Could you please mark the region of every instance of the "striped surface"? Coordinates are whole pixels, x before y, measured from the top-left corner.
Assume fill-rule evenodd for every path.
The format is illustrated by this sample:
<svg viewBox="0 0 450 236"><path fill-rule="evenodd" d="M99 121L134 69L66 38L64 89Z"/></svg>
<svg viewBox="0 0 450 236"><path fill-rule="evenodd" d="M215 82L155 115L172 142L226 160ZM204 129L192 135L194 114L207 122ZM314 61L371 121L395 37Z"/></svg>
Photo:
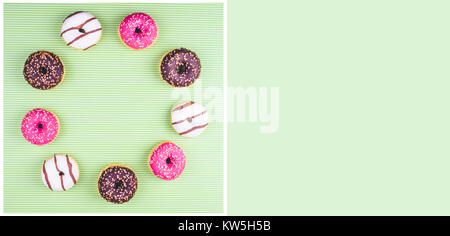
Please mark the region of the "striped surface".
<svg viewBox="0 0 450 236"><path fill-rule="evenodd" d="M223 92L223 5L218 3L183 4L20 4L6 3L4 7L4 200L4 212L49 213L63 212L75 213L223 213L224 162L223 155L223 103L221 94L213 95L207 91ZM159 74L159 61L165 52L182 46L195 51L201 60L202 70L199 80L188 88L175 89L162 80ZM137 193L130 202L120 205L109 204L98 195L96 183L99 172L109 163L121 163L135 169L139 182ZM64 81L55 89L48 91L40 91L29 86L22 76L23 65L29 54L38 50L47 50L56 53L64 62L66 71ZM80 10L90 12L99 19L103 27L102 37L98 45L84 52L68 47L59 36L62 22L67 15ZM210 109L210 123L202 135L193 139L180 137L172 128L170 118L171 107L182 99L179 92L190 92L194 99ZM128 48L120 41L117 30L119 23L127 14L139 11L145 12L155 19L159 29L158 39L151 48L141 51L135 51ZM172 141L184 149L187 159L186 168L181 177L172 182L162 180L153 175L147 166L148 154L155 145L166 140ZM20 131L21 120L28 111L37 107L42 107L56 114L61 122L60 135L49 145L40 147L32 145L25 140ZM52 192L43 184L40 173L43 162L55 153L67 153L78 162L81 174L78 182L73 188L65 192Z"/></svg>

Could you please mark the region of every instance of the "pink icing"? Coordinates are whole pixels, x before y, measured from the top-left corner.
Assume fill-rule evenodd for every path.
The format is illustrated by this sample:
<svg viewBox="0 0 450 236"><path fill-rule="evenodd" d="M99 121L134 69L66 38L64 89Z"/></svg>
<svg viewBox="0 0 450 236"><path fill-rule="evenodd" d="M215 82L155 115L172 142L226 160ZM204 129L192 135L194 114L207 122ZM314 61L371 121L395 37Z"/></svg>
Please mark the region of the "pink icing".
<svg viewBox="0 0 450 236"><path fill-rule="evenodd" d="M119 29L120 36L123 42L128 46L134 49L144 49L148 47L154 43L157 37L157 28L156 24L152 18L148 15L144 13L134 13L127 16L120 24Z"/></svg>
<svg viewBox="0 0 450 236"><path fill-rule="evenodd" d="M22 122L21 130L23 135L26 140L33 144L38 145L44 145L49 143L55 139L58 133L59 129L59 125L58 120L56 116L50 112L40 108L36 108L27 113Z"/></svg>
<svg viewBox="0 0 450 236"><path fill-rule="evenodd" d="M160 178L167 180L171 180L175 179L180 176L183 171L185 167L186 159L185 155L180 147L175 144L171 142L164 142L154 149L149 160L149 164L155 175ZM170 163L166 160L169 158L170 159Z"/></svg>

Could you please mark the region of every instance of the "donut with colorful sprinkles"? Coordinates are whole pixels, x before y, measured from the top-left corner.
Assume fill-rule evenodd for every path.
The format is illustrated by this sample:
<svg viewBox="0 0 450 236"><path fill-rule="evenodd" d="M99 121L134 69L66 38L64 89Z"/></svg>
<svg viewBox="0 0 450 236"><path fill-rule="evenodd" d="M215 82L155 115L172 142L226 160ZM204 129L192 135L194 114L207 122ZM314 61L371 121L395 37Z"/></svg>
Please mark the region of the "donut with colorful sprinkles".
<svg viewBox="0 0 450 236"><path fill-rule="evenodd" d="M59 57L55 54L51 52L43 51L38 51L31 54L28 58L25 63L23 74L27 82L33 87L37 89L46 90L51 89L55 87L62 82L64 75L64 66L62 62Z"/></svg>
<svg viewBox="0 0 450 236"><path fill-rule="evenodd" d="M138 180L133 170L126 166L115 164L111 164L113 165L109 165L102 170L98 178L98 191L102 198L109 202L117 204L121 204L127 202L132 199L137 189Z"/></svg>
<svg viewBox="0 0 450 236"><path fill-rule="evenodd" d="M21 130L24 137L27 141L33 144L38 145L44 145L48 144L54 140L58 134L59 130L59 122L57 116L49 111L39 108L37 108L32 110L26 114L22 121Z"/></svg>
<svg viewBox="0 0 450 236"><path fill-rule="evenodd" d="M160 63L160 73L163 79L168 83L174 87L185 87L190 85L196 81L199 77L201 71L201 67L200 60L197 55L193 52L189 50L184 48L176 49L171 51L164 55Z"/></svg>
<svg viewBox="0 0 450 236"><path fill-rule="evenodd" d="M147 48L153 44L156 40L158 32L157 26L154 20L148 15L144 13L133 13L124 18L119 27L119 33L120 37L124 44L133 49L138 50L142 50Z"/></svg>
<svg viewBox="0 0 450 236"><path fill-rule="evenodd" d="M172 142L166 141L156 146L149 155L149 159L148 163L151 169L155 175L159 178L166 180L173 180L179 177L182 173L185 167L186 163L186 157L182 149L178 146Z"/></svg>

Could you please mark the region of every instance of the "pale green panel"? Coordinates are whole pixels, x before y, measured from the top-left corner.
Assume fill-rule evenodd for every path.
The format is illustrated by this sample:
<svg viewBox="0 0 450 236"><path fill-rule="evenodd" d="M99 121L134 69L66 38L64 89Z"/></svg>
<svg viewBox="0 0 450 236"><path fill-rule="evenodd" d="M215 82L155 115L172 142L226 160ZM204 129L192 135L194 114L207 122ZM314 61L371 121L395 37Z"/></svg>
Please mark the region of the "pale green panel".
<svg viewBox="0 0 450 236"><path fill-rule="evenodd" d="M450 215L450 147L450 112L449 108L450 90L450 0L376 0L289 0L267 1L248 0L244 1L230 0L228 4L228 85L234 87L280 87L279 107L279 130L270 134L260 134L260 127L269 124L265 121L228 124L228 214L236 215Z"/></svg>

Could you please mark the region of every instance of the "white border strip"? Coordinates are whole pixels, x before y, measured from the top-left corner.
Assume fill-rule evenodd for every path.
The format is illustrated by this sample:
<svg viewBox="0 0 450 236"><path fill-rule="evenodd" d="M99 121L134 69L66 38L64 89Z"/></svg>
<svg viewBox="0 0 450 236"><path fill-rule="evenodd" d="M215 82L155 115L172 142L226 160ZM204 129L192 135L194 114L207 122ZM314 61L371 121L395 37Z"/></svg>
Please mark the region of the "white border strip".
<svg viewBox="0 0 450 236"><path fill-rule="evenodd" d="M224 138L224 155L223 159L224 161L223 165L224 169L223 171L224 179L223 185L224 183L224 215L228 215L228 177L227 179L228 173L228 160L227 162L228 154L228 143L227 136L228 138L227 115L227 109L228 111L227 102L227 92L228 84L227 86L228 70L227 72L228 66L227 64L228 60L228 54L227 56L228 48L227 50L228 44L228 4L227 0L225 0L224 5L224 13L223 11L224 19L223 17L224 23L224 61L223 63L224 67L223 96L224 102L223 100L224 111L223 115L224 123L224 132L223 130Z"/></svg>
<svg viewBox="0 0 450 236"><path fill-rule="evenodd" d="M134 0L127 2L129 1L123 0L79 0L75 1L65 0L39 0L35 1L31 0L3 0L4 3L66 3L71 4L86 3L90 3L94 4L99 3L121 3L125 4L144 3L224 3L228 1L226 0Z"/></svg>
<svg viewBox="0 0 450 236"><path fill-rule="evenodd" d="M0 116L1 126L0 130L1 134L1 141L0 146L1 150L0 167L0 195L1 213L3 213L3 199L4 193L3 189L4 185L4 178L3 180L4 172L3 166L4 146L4 119L3 121L4 115L4 109L3 105L4 99L3 89L4 89L3 83L4 67L3 69L4 63L4 57L3 50L4 44L3 39L4 39L3 35L4 29L4 18L3 20L4 14L3 4L1 4L0 8L2 13L0 17L0 27L2 30L0 34L1 35L0 40L0 50L2 53L1 63L0 67L1 77L0 83L1 89L1 99L0 110L1 118Z"/></svg>

